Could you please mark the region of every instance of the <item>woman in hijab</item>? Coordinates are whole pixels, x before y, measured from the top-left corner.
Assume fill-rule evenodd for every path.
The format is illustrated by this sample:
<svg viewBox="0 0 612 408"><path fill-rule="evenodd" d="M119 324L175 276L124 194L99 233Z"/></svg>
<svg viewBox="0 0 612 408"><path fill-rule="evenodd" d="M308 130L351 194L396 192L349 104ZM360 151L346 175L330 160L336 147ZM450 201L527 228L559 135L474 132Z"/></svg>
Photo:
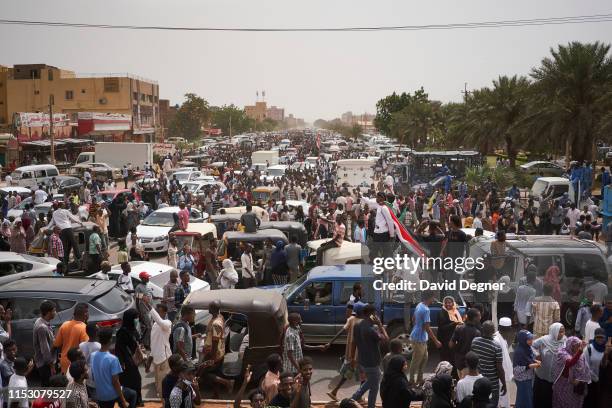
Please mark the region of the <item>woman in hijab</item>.
<svg viewBox="0 0 612 408"><path fill-rule="evenodd" d="M231 259L227 258L222 263L223 268L221 270L217 278L217 282L221 289L234 289L239 279L238 274Z"/></svg>
<svg viewBox="0 0 612 408"><path fill-rule="evenodd" d="M422 394L417 391L410 390L405 372L408 368L408 364L404 357L400 355L396 355L390 359L386 370L383 376L380 388L380 393L383 408L402 408L409 407L411 402L422 400Z"/></svg>
<svg viewBox="0 0 612 408"><path fill-rule="evenodd" d="M533 408L533 386L534 370L540 366L540 362L535 360L535 355L532 348L533 340L533 334L526 330L520 330L517 336L517 346L514 351L513 362L513 369L514 379L517 385L516 408Z"/></svg>
<svg viewBox="0 0 612 408"><path fill-rule="evenodd" d="M432 381L432 386L433 394L430 407L433 408L453 408L452 399L452 386L453 382L452 377L448 374L443 374L435 377Z"/></svg>
<svg viewBox="0 0 612 408"><path fill-rule="evenodd" d="M561 303L560 280L560 271L559 267L555 265L551 265L546 271L543 282L544 284L548 284L552 286L553 290L552 296L557 302Z"/></svg>
<svg viewBox="0 0 612 408"><path fill-rule="evenodd" d="M474 382L472 394L473 395L465 397L459 405L458 408L496 408L496 405L490 402L490 397L492 390L491 382L487 377L483 377Z"/></svg>
<svg viewBox="0 0 612 408"><path fill-rule="evenodd" d="M0 229L0 250L5 251L10 251L10 243L9 245L11 234L11 227L10 229L11 224L10 221L5 219L4 221L3 219Z"/></svg>
<svg viewBox="0 0 612 408"><path fill-rule="evenodd" d="M270 260L270 266L272 274L272 278L275 285L282 285L287 283L288 272L288 268L286 254L284 250L285 244L283 240L278 240L275 245L275 250L272 252Z"/></svg>
<svg viewBox="0 0 612 408"><path fill-rule="evenodd" d="M553 362L552 368L553 384L552 408L572 408L581 407L586 393L587 385L591 379L591 375L588 363L583 353L583 349L581 340L573 336L568 338L564 346L559 349Z"/></svg>
<svg viewBox="0 0 612 408"><path fill-rule="evenodd" d="M21 218L17 218L13 223L9 240L10 247L12 252L21 253L26 253L26 233L23 227Z"/></svg>
<svg viewBox="0 0 612 408"><path fill-rule="evenodd" d="M138 366L143 361L143 356L140 345L139 320L139 312L135 309L128 309L123 315L122 324L116 335L115 353L119 360L122 367L123 371L120 375L120 381L122 385L137 392L137 397L138 403L142 403L142 396L141 391L142 385L142 381Z"/></svg>
<svg viewBox="0 0 612 408"><path fill-rule="evenodd" d="M454 361L454 355L452 351L448 346L457 325L463 324L463 321L455 302L454 298L450 296L446 296L443 300L443 306L438 315L438 330L437 335L439 340L442 344L442 348L440 350L440 361Z"/></svg>
<svg viewBox="0 0 612 408"><path fill-rule="evenodd" d="M427 408L431 407L432 398L434 393L433 390L433 382L437 377L445 375L451 375L453 370L453 366L447 361L441 361L437 366L434 372L434 375L426 379L423 384L423 389L424 397L422 407Z"/></svg>
<svg viewBox="0 0 612 408"><path fill-rule="evenodd" d="M552 373L552 367L558 351L565 343L566 339L564 326L560 323L553 323L549 328L549 334L539 338L533 342L533 347L539 355L541 366L535 370L534 389L534 405L538 407L547 408L552 407L552 388L554 380Z"/></svg>
<svg viewBox="0 0 612 408"><path fill-rule="evenodd" d="M590 342L586 349L587 357L591 374L591 381L588 386L588 391L583 406L584 408L597 407L601 392L599 377L601 363L604 357L606 346L606 335L605 330L601 328L597 328L594 333L594 339L590 341Z"/></svg>

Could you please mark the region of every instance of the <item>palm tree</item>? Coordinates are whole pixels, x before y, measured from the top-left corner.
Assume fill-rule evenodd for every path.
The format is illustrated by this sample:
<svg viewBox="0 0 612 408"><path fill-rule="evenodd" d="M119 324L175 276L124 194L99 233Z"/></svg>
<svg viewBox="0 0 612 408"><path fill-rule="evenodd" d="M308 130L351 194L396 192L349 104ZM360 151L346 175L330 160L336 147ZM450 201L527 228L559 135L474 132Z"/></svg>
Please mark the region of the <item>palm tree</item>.
<svg viewBox="0 0 612 408"><path fill-rule="evenodd" d="M612 126L612 62L609 52L611 46L598 42L585 44L573 41L566 46L559 45L557 50L551 49L551 56L543 59L540 67L532 69L531 76L534 80L535 98L534 105L537 109L527 122L534 136L541 140L556 141L558 145L565 147L567 158L591 161L594 157L595 143L599 138L603 139Z"/></svg>
<svg viewBox="0 0 612 408"><path fill-rule="evenodd" d="M479 146L479 150L485 154L491 147L503 145L512 167L514 167L517 154L519 149L525 141L525 132L519 125L527 110L528 105L530 85L526 77L514 77L501 76L493 82L493 87L476 90L467 98L463 108L455 109L455 122L453 131L463 135L464 143Z"/></svg>

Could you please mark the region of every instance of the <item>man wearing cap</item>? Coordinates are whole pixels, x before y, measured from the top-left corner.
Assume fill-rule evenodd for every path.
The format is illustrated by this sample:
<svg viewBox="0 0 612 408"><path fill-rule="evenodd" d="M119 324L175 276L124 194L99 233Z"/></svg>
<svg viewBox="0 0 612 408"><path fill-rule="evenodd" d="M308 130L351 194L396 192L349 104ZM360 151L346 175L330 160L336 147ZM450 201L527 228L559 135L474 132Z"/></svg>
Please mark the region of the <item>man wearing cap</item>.
<svg viewBox="0 0 612 408"><path fill-rule="evenodd" d="M141 271L139 275L140 282L135 289L135 295L137 307L140 314L141 332L143 343L147 349L150 349L151 329L151 320L149 316L149 309L146 305L151 303L153 299L153 289L149 283L150 275L147 271Z"/></svg>

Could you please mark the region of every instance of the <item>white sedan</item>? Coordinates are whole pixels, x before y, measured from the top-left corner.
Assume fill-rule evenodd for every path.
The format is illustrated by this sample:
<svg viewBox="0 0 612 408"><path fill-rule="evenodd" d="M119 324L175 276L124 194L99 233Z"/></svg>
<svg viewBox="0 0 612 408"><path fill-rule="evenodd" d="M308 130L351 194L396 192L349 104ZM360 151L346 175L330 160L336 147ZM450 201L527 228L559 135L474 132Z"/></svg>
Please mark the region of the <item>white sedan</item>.
<svg viewBox="0 0 612 408"><path fill-rule="evenodd" d="M146 252L166 252L168 249L168 234L175 224L173 215L178 213L180 207L166 207L155 211L145 218L137 228L137 234L143 247ZM189 222L192 223L200 223L208 219L208 214L192 207Z"/></svg>
<svg viewBox="0 0 612 408"><path fill-rule="evenodd" d="M163 288L165 284L169 282L170 277L170 273L174 268L168 265L154 262L138 261L130 262L131 269L130 276L132 279L132 284L134 288L141 282L139 275L142 272L147 272L151 276L150 280L150 284L153 290L153 296L156 298L163 298ZM190 275L190 283L192 292L199 290L210 290L210 285L205 281ZM109 273L109 279L116 281L122 273L121 265L114 265ZM95 277L94 274L88 277Z"/></svg>

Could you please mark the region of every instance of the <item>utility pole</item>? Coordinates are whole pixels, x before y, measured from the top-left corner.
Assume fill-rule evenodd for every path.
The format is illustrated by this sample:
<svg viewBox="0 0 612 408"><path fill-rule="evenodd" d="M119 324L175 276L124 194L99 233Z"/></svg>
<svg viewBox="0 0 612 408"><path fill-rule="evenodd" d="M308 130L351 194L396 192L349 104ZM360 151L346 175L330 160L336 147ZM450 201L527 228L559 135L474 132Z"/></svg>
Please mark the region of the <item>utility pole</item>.
<svg viewBox="0 0 612 408"><path fill-rule="evenodd" d="M464 102L467 102L467 98L470 92L467 89L467 82L465 82L464 85L464 91L462 92L464 97Z"/></svg>
<svg viewBox="0 0 612 408"><path fill-rule="evenodd" d="M50 148L51 160L51 164L55 164L55 155L54 134L54 130L53 109L53 96L49 94L49 114L50 126L49 131L50 129Z"/></svg>

